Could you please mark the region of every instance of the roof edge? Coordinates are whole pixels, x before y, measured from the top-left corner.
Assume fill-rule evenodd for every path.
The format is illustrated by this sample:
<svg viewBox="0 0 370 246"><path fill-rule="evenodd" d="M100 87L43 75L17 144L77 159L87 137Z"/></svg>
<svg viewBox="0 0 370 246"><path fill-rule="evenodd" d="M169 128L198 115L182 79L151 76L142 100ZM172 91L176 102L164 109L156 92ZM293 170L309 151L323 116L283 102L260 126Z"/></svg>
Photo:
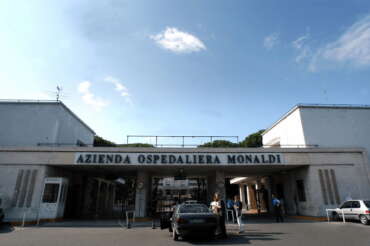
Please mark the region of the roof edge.
<svg viewBox="0 0 370 246"><path fill-rule="evenodd" d="M366 105L346 104L318 104L301 103L297 104L293 107L278 120L274 123L261 134L262 136L264 135L292 113L297 109L300 108L324 108L343 109L370 109L370 105Z"/></svg>

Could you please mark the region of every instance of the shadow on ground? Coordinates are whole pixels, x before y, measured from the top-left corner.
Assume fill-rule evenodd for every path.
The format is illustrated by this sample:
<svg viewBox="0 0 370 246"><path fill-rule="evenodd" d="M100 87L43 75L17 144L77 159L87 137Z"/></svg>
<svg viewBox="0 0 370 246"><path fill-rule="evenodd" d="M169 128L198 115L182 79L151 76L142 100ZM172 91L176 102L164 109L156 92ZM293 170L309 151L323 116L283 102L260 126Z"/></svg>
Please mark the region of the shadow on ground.
<svg viewBox="0 0 370 246"><path fill-rule="evenodd" d="M127 228L127 225L125 221L111 220L64 220L66 221L58 222L48 222L42 223L38 226L42 227L61 228L122 228L130 230L130 229L139 228L145 228L152 227L152 224L148 222L136 222L130 225L130 228Z"/></svg>
<svg viewBox="0 0 370 246"><path fill-rule="evenodd" d="M7 223L4 223L0 224L0 234L3 233L9 233L15 230L14 229L14 228L11 224Z"/></svg>
<svg viewBox="0 0 370 246"><path fill-rule="evenodd" d="M249 231L244 233L237 235L233 234L228 236L228 238L224 239L213 239L211 240L207 238L194 237L190 238L185 238L184 242L195 245L211 244L218 245L224 245L245 244L249 244L253 241L264 241L281 240L275 236L280 235L284 233L276 232L257 232Z"/></svg>
<svg viewBox="0 0 370 246"><path fill-rule="evenodd" d="M246 214L248 215L243 215L242 218L243 222L247 224L249 223L253 223L257 224L261 223L266 224L275 224L277 223L275 217L267 214L260 214L262 215L254 214ZM302 219L298 219L284 216L284 222L282 223L316 223L321 221L308 220Z"/></svg>

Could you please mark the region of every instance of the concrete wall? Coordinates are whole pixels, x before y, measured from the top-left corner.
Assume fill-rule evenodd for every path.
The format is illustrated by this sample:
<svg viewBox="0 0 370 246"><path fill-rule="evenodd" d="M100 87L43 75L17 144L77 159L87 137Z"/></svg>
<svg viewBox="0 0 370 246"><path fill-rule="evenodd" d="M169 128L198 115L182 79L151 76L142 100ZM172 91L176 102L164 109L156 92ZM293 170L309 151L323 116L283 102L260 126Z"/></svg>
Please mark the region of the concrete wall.
<svg viewBox="0 0 370 246"><path fill-rule="evenodd" d="M297 109L276 125L263 135L263 144L267 147L272 147L269 145L275 145L285 147L295 147L305 145L305 138L302 126L300 110Z"/></svg>
<svg viewBox="0 0 370 246"><path fill-rule="evenodd" d="M301 116L305 138L305 143L308 145L318 145L321 147L339 147L348 148L359 147L366 148L369 154L370 150L370 109L352 108L307 108L303 107L301 110Z"/></svg>
<svg viewBox="0 0 370 246"><path fill-rule="evenodd" d="M306 157L310 164L309 166L296 169L289 172L283 175L277 175L274 179L275 183L283 183L285 195L285 206L288 214L296 215L295 214L311 216L326 216L325 208L336 208L349 196L354 199L370 199L370 180L366 166L364 165L366 156L359 154L354 154L344 155L343 153L321 154L308 153ZM306 201L298 201L296 180L303 180L305 191ZM321 170L324 179L320 180L319 170ZM332 171L335 174L333 179L331 175ZM337 189L337 198L334 190ZM329 175L325 178L325 172Z"/></svg>
<svg viewBox="0 0 370 246"><path fill-rule="evenodd" d="M22 221L23 216L25 213L25 221L34 221L37 219L40 201L43 188L43 184L45 171L45 166L37 165L0 165L0 196L3 198L3 202L2 206L5 212L5 221ZM36 171L34 186L32 184L32 174L35 169ZM18 176L22 172L23 174L19 179ZM16 199L15 193L19 193ZM30 204L27 203L28 199L30 199ZM17 185L16 185L18 181L18 190L16 189Z"/></svg>
<svg viewBox="0 0 370 246"><path fill-rule="evenodd" d="M94 133L78 120L60 103L8 103L0 102L0 146L36 146L40 143L61 144L76 145L78 139L88 145L92 145L93 143Z"/></svg>

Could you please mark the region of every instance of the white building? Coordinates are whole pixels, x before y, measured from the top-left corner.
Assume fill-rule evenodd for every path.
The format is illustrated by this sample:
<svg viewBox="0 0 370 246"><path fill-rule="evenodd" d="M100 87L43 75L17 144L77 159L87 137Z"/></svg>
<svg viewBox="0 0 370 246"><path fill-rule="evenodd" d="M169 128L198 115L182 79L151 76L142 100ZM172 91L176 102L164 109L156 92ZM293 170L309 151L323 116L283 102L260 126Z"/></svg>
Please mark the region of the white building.
<svg viewBox="0 0 370 246"><path fill-rule="evenodd" d="M301 104L294 107L280 119L263 133L263 143L264 147L324 147L355 148L359 147L366 148L370 153L370 106L334 105L317 105Z"/></svg>
<svg viewBox="0 0 370 246"><path fill-rule="evenodd" d="M209 203L215 191L219 192L222 196L226 197L225 180L230 178L243 177L234 180L240 187L240 194L244 203L252 208L270 208L272 192L284 198L287 213L311 216L324 216L326 208L336 207L350 194L352 198L370 198L370 181L368 159L366 149L370 145L364 136L369 136L369 130L364 121L369 118L368 107L307 106L297 106L263 134L265 148L104 148L91 146L94 132L80 120L61 102L1 102L0 107L1 126L0 169L0 194L2 198L7 221L21 221L24 216L28 222L40 219L78 218L111 218L122 215L121 211L134 210L139 217L152 216L153 212L166 211L173 206L175 199L190 199ZM189 181L179 182L189 187L172 187L169 180L180 180L185 178ZM172 190L163 190L162 186L168 183ZM351 138L351 131L361 141L355 142L355 137ZM76 146L80 142L89 146L82 147ZM338 137L343 131L346 137ZM325 129L328 133L318 134ZM339 146L338 141L346 142ZM23 140L26 134L29 140Z"/></svg>
<svg viewBox="0 0 370 246"><path fill-rule="evenodd" d="M361 170L370 181L369 163L370 143L370 106L341 105L322 105L300 104L294 107L262 134L264 148L296 148L315 149L319 150L325 148L341 148L345 149L364 148L364 160L365 166ZM324 205L338 203L334 200L343 201L345 196L361 198L359 194L353 195L357 191L352 181L359 179L360 173L353 173L353 171L342 166L335 169L325 169L325 165L321 164L322 168L310 168L312 173L317 171L317 175L313 174L311 177L318 177L315 187L321 190L321 197L317 197L317 202L321 199ZM241 189L247 189L246 193L249 197L249 188L258 189L258 183L252 178L240 177L232 180L232 184L240 184ZM340 180L336 177L334 172L342 172L346 179ZM245 201L251 207L256 207L256 205L250 204L250 200L246 196ZM311 160L312 156L307 155L307 161ZM281 189L290 188L282 184ZM300 206L307 207L307 204L301 203ZM340 196L338 189L344 193ZM332 154L340 157L340 153ZM315 184L311 182L310 186ZM307 183L307 179L303 184ZM275 191L279 194L279 190Z"/></svg>
<svg viewBox="0 0 370 246"><path fill-rule="evenodd" d="M17 101L4 100L0 102L0 146L74 146L92 146L94 140L95 132L88 126L66 106L60 101L27 101L23 100Z"/></svg>

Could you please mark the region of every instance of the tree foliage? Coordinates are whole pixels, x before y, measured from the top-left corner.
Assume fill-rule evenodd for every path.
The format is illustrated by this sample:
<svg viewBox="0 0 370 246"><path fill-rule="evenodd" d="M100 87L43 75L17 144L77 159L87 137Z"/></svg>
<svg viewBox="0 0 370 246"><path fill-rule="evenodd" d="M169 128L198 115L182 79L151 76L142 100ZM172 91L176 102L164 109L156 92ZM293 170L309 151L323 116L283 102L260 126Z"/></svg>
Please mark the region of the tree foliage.
<svg viewBox="0 0 370 246"><path fill-rule="evenodd" d="M264 131L265 130L260 130L247 136L244 140L240 142L240 146L243 147L261 147L263 145L262 140L262 134Z"/></svg>
<svg viewBox="0 0 370 246"><path fill-rule="evenodd" d="M96 135L94 138L94 141L93 146L96 147L116 147L117 145L115 143L105 139L101 137Z"/></svg>
<svg viewBox="0 0 370 246"><path fill-rule="evenodd" d="M143 143L133 143L131 144L120 144L116 146L118 147L155 147L151 144Z"/></svg>
<svg viewBox="0 0 370 246"><path fill-rule="evenodd" d="M260 147L263 145L262 142L262 134L265 130L260 130L247 136L243 141L236 143L224 140L217 140L200 145L198 147L202 148L206 147L215 148L224 148L249 147L251 148L256 147Z"/></svg>
<svg viewBox="0 0 370 246"><path fill-rule="evenodd" d="M214 141L205 143L205 144L197 146L200 147L205 147L216 148L220 148L239 147L239 145L238 143L234 143L226 140L216 140Z"/></svg>
<svg viewBox="0 0 370 246"><path fill-rule="evenodd" d="M124 144L117 144L111 141L105 139L99 136L95 136L94 138L94 142L93 146L96 147L154 147L153 145L144 143L140 143Z"/></svg>

